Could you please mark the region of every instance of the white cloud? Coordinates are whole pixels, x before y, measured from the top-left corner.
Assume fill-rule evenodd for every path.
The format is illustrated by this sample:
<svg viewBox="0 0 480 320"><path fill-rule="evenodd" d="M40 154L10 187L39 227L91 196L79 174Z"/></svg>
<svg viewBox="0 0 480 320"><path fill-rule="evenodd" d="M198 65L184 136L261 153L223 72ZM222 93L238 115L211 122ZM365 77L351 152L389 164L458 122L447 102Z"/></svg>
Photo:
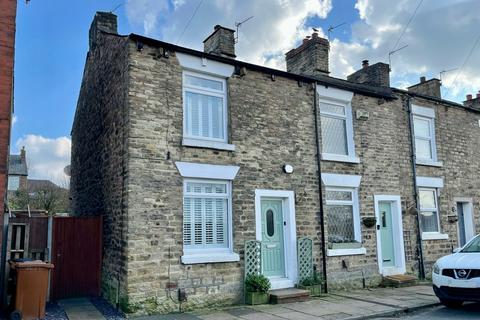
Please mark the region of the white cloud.
<svg viewBox="0 0 480 320"><path fill-rule="evenodd" d="M241 27L238 35L240 40L236 47L237 59L281 69L285 69L284 54L296 46L303 37L311 33L305 23L309 17L315 16L327 18L335 2L328 0L247 0L241 1L219 0L203 1L203 3L180 42L180 45L202 50L202 42L212 31L217 23L234 29L236 21L241 21L250 16L255 16ZM408 47L392 56L391 85L404 87L417 82L419 76L438 77L442 70L460 67L477 36L480 23L480 0L438 0L423 2L414 19L407 29L398 46L408 44ZM343 78L359 68L363 59L369 59L371 63L380 62L388 62L388 55L420 0L399 0L395 1L375 0L357 0L355 7L359 12L360 20L351 25L351 40L345 43L335 39L331 44L330 63L331 75ZM154 35L162 40L175 43L199 1L171 0L174 8L169 8L167 0L128 0L126 8L127 16L132 25L143 25L146 35ZM480 44L454 84L456 71L445 74L443 81L444 97L459 101L463 100L465 93L476 92L480 87L480 66L476 62L480 61Z"/></svg>
<svg viewBox="0 0 480 320"><path fill-rule="evenodd" d="M69 137L48 138L38 135L28 134L17 140L15 145L19 151L25 145L27 162L29 173L29 178L36 179L48 179L60 185L64 185L68 178L64 173L64 167L70 164L71 141Z"/></svg>

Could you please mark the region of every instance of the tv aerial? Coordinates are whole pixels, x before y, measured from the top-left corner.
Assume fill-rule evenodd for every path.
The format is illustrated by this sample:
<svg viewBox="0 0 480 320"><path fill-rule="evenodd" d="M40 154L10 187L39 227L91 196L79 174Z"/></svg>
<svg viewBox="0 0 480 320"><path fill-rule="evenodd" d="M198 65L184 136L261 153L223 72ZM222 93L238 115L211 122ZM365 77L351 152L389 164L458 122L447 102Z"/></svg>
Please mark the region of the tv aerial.
<svg viewBox="0 0 480 320"><path fill-rule="evenodd" d="M251 16L247 18L240 22L235 22L236 30L235 43L238 43L239 39L239 27L245 23L246 22L255 17L253 16Z"/></svg>

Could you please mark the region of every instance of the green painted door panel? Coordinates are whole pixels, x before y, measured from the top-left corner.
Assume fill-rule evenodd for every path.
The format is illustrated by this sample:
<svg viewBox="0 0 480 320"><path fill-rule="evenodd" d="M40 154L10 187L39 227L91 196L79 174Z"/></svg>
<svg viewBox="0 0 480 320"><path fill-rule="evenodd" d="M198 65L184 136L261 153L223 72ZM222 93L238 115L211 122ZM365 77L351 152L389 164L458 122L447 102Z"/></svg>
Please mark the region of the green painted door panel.
<svg viewBox="0 0 480 320"><path fill-rule="evenodd" d="M379 207L380 215L379 220L380 230L381 249L382 257L382 263L383 267L390 267L395 266L395 261L394 240L393 236L392 215L392 202L379 202Z"/></svg>
<svg viewBox="0 0 480 320"><path fill-rule="evenodd" d="M284 248L283 221L282 200L270 200L262 199L261 204L262 216L261 214L262 224L262 273L268 277L285 277L285 269Z"/></svg>

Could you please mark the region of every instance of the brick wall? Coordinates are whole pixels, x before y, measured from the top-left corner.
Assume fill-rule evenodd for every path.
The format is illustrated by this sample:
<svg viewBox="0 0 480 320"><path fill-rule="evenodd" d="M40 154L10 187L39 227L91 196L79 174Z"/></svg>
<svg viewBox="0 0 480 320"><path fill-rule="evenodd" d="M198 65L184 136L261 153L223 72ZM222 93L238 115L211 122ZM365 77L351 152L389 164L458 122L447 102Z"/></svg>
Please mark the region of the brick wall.
<svg viewBox="0 0 480 320"><path fill-rule="evenodd" d="M0 91L0 246L1 244L1 232L3 224L3 214L6 201L6 191L8 172L8 163L9 151L11 118L13 103L13 78L14 58L16 9L17 0L0 0Z"/></svg>

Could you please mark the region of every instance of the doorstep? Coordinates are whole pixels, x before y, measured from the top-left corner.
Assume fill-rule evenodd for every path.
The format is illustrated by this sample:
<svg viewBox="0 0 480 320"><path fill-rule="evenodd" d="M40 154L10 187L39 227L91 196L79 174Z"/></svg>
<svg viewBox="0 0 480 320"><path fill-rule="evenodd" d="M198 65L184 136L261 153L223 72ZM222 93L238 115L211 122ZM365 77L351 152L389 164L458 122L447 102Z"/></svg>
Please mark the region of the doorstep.
<svg viewBox="0 0 480 320"><path fill-rule="evenodd" d="M308 300L310 296L310 291L296 288L290 288L286 289L282 289L274 290L269 291L270 295L270 304L279 304L297 302L303 302Z"/></svg>

